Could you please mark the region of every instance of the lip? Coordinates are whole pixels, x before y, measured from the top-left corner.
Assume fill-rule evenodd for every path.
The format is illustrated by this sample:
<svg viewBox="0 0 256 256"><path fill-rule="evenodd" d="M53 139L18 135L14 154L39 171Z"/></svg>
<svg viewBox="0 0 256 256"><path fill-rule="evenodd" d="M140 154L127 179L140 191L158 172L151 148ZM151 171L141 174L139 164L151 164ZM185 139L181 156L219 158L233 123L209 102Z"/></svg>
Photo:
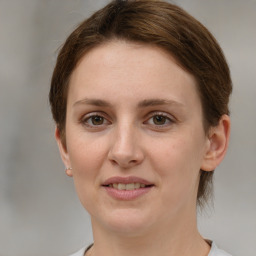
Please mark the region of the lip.
<svg viewBox="0 0 256 256"><path fill-rule="evenodd" d="M153 183L149 181L139 177L133 176L123 177L119 176L115 176L115 177L108 178L102 185L102 186L106 186L110 184L119 183L127 184L132 183L139 183L147 185L154 185Z"/></svg>
<svg viewBox="0 0 256 256"><path fill-rule="evenodd" d="M134 200L144 195L152 190L154 186L154 184L149 181L142 178L137 177L133 176L128 176L130 177L112 177L108 179L102 184L102 188L106 191L108 195L114 199L119 200L123 200L127 201L130 200ZM145 187L132 190L119 190L115 188L107 186L115 183L120 183L124 184L135 183L139 183L144 184L147 186Z"/></svg>

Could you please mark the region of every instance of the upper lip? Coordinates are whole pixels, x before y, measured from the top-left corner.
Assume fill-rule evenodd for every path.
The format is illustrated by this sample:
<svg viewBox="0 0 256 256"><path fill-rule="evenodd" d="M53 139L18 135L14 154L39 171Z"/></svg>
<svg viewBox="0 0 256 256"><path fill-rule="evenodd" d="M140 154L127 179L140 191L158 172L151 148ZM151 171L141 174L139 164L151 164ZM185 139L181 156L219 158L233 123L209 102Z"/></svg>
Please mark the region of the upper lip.
<svg viewBox="0 0 256 256"><path fill-rule="evenodd" d="M112 184L118 183L127 184L134 183L138 183L148 185L153 185L153 183L142 178L134 176L123 177L119 176L114 176L116 177L111 177L104 181L102 185L105 186Z"/></svg>

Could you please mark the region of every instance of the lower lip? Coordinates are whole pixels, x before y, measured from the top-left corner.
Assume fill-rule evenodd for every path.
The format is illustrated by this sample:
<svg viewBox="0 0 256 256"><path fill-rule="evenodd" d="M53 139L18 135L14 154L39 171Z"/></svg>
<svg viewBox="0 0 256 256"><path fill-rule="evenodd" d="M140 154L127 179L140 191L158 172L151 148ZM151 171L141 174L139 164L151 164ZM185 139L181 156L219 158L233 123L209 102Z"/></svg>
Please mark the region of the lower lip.
<svg viewBox="0 0 256 256"><path fill-rule="evenodd" d="M112 197L119 200L133 200L149 192L153 187L154 186L150 186L150 187L141 188L132 190L119 190L112 187L103 187L111 197Z"/></svg>

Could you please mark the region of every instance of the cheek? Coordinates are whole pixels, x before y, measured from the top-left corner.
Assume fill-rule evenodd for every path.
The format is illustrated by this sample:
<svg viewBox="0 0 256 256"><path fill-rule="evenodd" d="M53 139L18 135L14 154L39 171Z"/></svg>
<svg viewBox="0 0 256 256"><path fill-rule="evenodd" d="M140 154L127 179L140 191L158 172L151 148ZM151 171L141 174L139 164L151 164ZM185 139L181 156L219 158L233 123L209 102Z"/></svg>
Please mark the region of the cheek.
<svg viewBox="0 0 256 256"><path fill-rule="evenodd" d="M70 160L73 171L73 178L76 190L79 198L85 208L88 208L88 204L90 204L91 197L92 199L92 194L99 185L98 176L105 158L106 154L103 144L99 145L99 141L86 137L83 134L79 136L77 133L78 136L66 137L70 139L67 143Z"/></svg>
<svg viewBox="0 0 256 256"><path fill-rule="evenodd" d="M178 175L187 174L192 175L194 169L199 171L202 157L202 144L197 142L199 141L196 139L191 139L190 136L182 136L176 135L178 136L172 136L175 138L165 139L162 141L157 141L151 148L153 149L150 151L151 157L150 157L154 162L154 166L161 166L161 175L169 176L172 172L174 175Z"/></svg>
<svg viewBox="0 0 256 256"><path fill-rule="evenodd" d="M70 134L67 134L67 147L71 163L74 170L79 174L83 175L91 172L95 169L101 164L103 156L105 156L105 151L106 146L103 139L93 135L87 134L83 132L79 131L73 132L71 130Z"/></svg>
<svg viewBox="0 0 256 256"><path fill-rule="evenodd" d="M171 140L167 143L163 143L157 147L154 147L160 149L151 153L154 160L151 164L157 172L160 178L160 186L163 190L163 195L165 195L162 199L165 204L167 199L172 205L177 205L184 200L194 198L197 191L198 185L200 166L201 161L200 158L200 145L195 143L196 140L189 139L189 137L185 136Z"/></svg>

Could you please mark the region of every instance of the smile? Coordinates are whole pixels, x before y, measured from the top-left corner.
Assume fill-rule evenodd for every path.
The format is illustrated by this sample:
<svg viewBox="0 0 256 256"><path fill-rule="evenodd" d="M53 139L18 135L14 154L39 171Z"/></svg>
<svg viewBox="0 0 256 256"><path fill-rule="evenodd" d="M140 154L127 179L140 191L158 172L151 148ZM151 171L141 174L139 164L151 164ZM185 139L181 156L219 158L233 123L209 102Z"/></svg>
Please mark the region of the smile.
<svg viewBox="0 0 256 256"><path fill-rule="evenodd" d="M108 187L110 187L120 190L133 190L141 188L146 188L144 187L149 186L151 185L146 185L142 183L131 183L127 184L121 183L112 183L114 184L109 184Z"/></svg>
<svg viewBox="0 0 256 256"><path fill-rule="evenodd" d="M131 176L129 177L112 177L106 180L102 185L102 186L110 197L117 200L134 200L149 192L154 186L154 184L144 179L137 177Z"/></svg>

